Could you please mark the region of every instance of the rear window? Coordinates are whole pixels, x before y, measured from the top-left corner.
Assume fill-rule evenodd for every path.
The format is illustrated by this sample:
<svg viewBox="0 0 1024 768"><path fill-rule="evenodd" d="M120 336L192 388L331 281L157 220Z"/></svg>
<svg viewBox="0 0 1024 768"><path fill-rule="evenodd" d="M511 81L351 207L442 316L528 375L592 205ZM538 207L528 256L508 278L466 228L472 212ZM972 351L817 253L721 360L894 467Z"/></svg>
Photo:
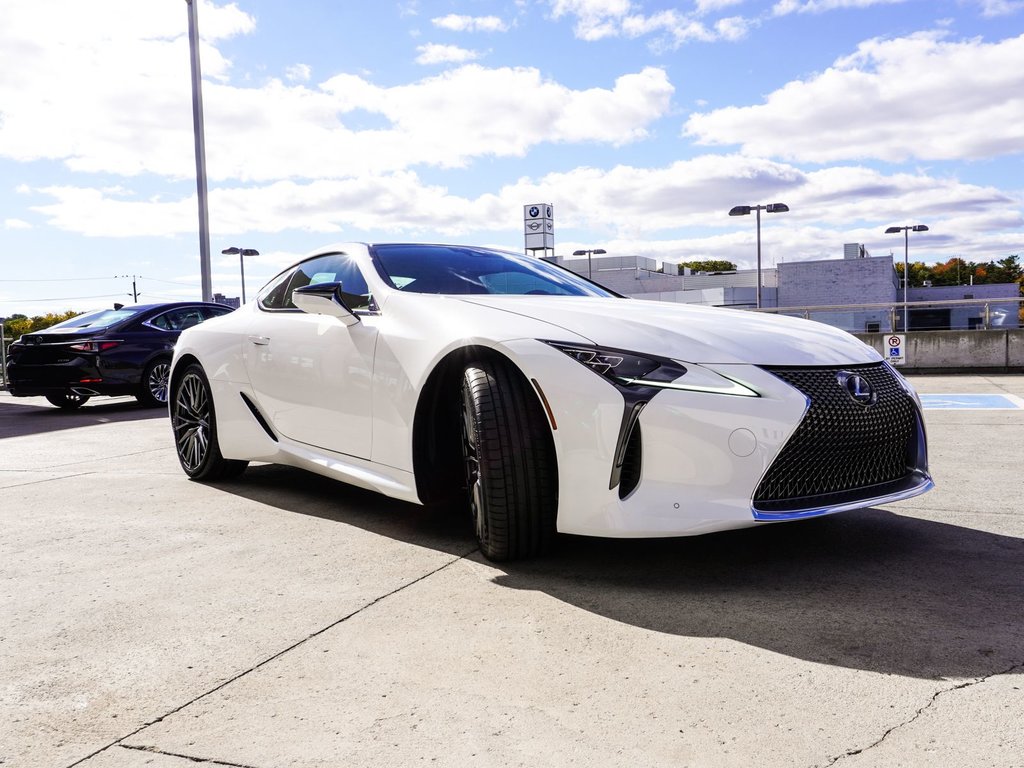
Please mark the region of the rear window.
<svg viewBox="0 0 1024 768"><path fill-rule="evenodd" d="M105 328L137 315L140 310L128 307L119 309L100 310L80 315L50 327L46 332L70 332L95 328Z"/></svg>

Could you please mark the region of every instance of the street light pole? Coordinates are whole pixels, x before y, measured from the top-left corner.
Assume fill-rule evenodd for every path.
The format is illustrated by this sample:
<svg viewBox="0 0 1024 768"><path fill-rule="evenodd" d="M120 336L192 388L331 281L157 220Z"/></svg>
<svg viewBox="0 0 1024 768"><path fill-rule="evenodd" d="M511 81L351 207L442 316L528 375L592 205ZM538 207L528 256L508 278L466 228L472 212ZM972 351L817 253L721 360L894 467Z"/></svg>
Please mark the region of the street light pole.
<svg viewBox="0 0 1024 768"><path fill-rule="evenodd" d="M573 256L578 256L587 255L588 259L588 279L592 279L592 263L591 256L594 254L601 255L607 253L605 249L599 249L593 249L577 250L573 252Z"/></svg>
<svg viewBox="0 0 1024 768"><path fill-rule="evenodd" d="M209 230L209 218L205 150L205 136L202 98L198 24L196 6L197 0L184 0L188 6L188 16L192 90L193 118L199 227L202 301L212 301L212 284Z"/></svg>
<svg viewBox="0 0 1024 768"><path fill-rule="evenodd" d="M745 206L734 206L729 212L730 216L748 215L752 211L756 211L756 266L757 270L756 281L756 307L761 309L762 301L762 270L761 247L761 209L768 213L789 212L789 206L783 203L774 203L765 205Z"/></svg>
<svg viewBox="0 0 1024 768"><path fill-rule="evenodd" d="M905 236L904 272L903 276L904 288L903 294L904 316L903 329L904 333L909 331L908 287L909 285L909 231L922 232L930 229L925 225L920 225L896 226L887 227L885 234L893 234L902 231Z"/></svg>
<svg viewBox="0 0 1024 768"><path fill-rule="evenodd" d="M254 256L259 255L259 251L255 249L231 247L220 251L225 255L239 255L240 263L241 285L241 302L243 306L246 302L244 267L244 257L249 256Z"/></svg>

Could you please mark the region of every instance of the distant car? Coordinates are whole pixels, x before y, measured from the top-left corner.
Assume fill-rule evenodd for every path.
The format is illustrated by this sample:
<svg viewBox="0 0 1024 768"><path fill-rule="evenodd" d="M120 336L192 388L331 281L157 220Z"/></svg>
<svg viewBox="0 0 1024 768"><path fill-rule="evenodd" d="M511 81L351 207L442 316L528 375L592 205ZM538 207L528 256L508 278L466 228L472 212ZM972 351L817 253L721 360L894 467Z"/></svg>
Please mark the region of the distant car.
<svg viewBox="0 0 1024 768"><path fill-rule="evenodd" d="M83 314L41 331L25 334L9 348L7 378L10 394L17 397L44 396L52 404L65 409L77 409L94 396L134 395L143 405L153 407L167 406L168 376L174 346L181 331L211 318L229 313L233 309L223 305L200 302L168 303L124 306Z"/></svg>
<svg viewBox="0 0 1024 768"><path fill-rule="evenodd" d="M465 246L347 243L321 250L276 276L244 309L185 331L176 347L171 378L170 416L178 456L185 474L200 482L236 475L252 460L296 466L410 502L424 504L462 501L472 516L483 555L494 560L528 557L547 550L557 532L614 537L647 537L688 535L816 516L911 498L932 488L920 403L911 385L872 349L844 331L811 321L717 308L624 299L553 263L523 255Z"/></svg>

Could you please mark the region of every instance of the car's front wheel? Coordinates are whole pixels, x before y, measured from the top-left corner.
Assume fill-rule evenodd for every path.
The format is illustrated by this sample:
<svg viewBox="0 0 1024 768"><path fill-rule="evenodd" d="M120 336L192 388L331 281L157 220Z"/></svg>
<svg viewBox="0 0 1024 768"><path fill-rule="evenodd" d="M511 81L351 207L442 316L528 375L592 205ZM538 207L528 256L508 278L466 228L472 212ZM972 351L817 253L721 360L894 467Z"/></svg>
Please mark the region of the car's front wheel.
<svg viewBox="0 0 1024 768"><path fill-rule="evenodd" d="M46 399L53 405L65 410L76 410L80 408L90 399L89 396L76 394L78 393L68 392L59 394L46 395Z"/></svg>
<svg viewBox="0 0 1024 768"><path fill-rule="evenodd" d="M537 556L550 548L554 542L557 504L557 480L554 451L547 420L534 393L523 376L509 363L482 361L467 366L463 374L461 390L461 429L466 485L477 539L483 554L491 560L500 561Z"/></svg>
<svg viewBox="0 0 1024 768"><path fill-rule="evenodd" d="M168 402L168 396L170 365L170 361L165 358L161 358L150 363L146 368L143 374L139 391L136 397L140 404L146 407L166 407Z"/></svg>
<svg viewBox="0 0 1024 768"><path fill-rule="evenodd" d="M188 366L174 388L171 410L172 427L179 461L186 474L192 479L200 481L211 481L239 475L246 468L248 461L225 459L221 453L217 437L215 411L211 387L202 367L196 363Z"/></svg>

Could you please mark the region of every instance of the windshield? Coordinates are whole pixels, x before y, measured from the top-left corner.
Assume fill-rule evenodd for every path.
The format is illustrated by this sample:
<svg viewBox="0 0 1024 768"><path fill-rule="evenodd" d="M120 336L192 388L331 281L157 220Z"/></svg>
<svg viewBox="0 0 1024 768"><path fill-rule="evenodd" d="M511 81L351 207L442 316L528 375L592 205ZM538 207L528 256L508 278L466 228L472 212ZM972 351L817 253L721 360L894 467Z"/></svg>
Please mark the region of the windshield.
<svg viewBox="0 0 1024 768"><path fill-rule="evenodd" d="M131 308L99 310L83 314L49 327L46 332L70 332L87 329L108 327L133 316L141 310Z"/></svg>
<svg viewBox="0 0 1024 768"><path fill-rule="evenodd" d="M382 275L394 288L408 292L463 295L468 294L592 296L611 297L617 295L566 270L534 257L489 249L439 245L384 244L373 246L371 252Z"/></svg>

